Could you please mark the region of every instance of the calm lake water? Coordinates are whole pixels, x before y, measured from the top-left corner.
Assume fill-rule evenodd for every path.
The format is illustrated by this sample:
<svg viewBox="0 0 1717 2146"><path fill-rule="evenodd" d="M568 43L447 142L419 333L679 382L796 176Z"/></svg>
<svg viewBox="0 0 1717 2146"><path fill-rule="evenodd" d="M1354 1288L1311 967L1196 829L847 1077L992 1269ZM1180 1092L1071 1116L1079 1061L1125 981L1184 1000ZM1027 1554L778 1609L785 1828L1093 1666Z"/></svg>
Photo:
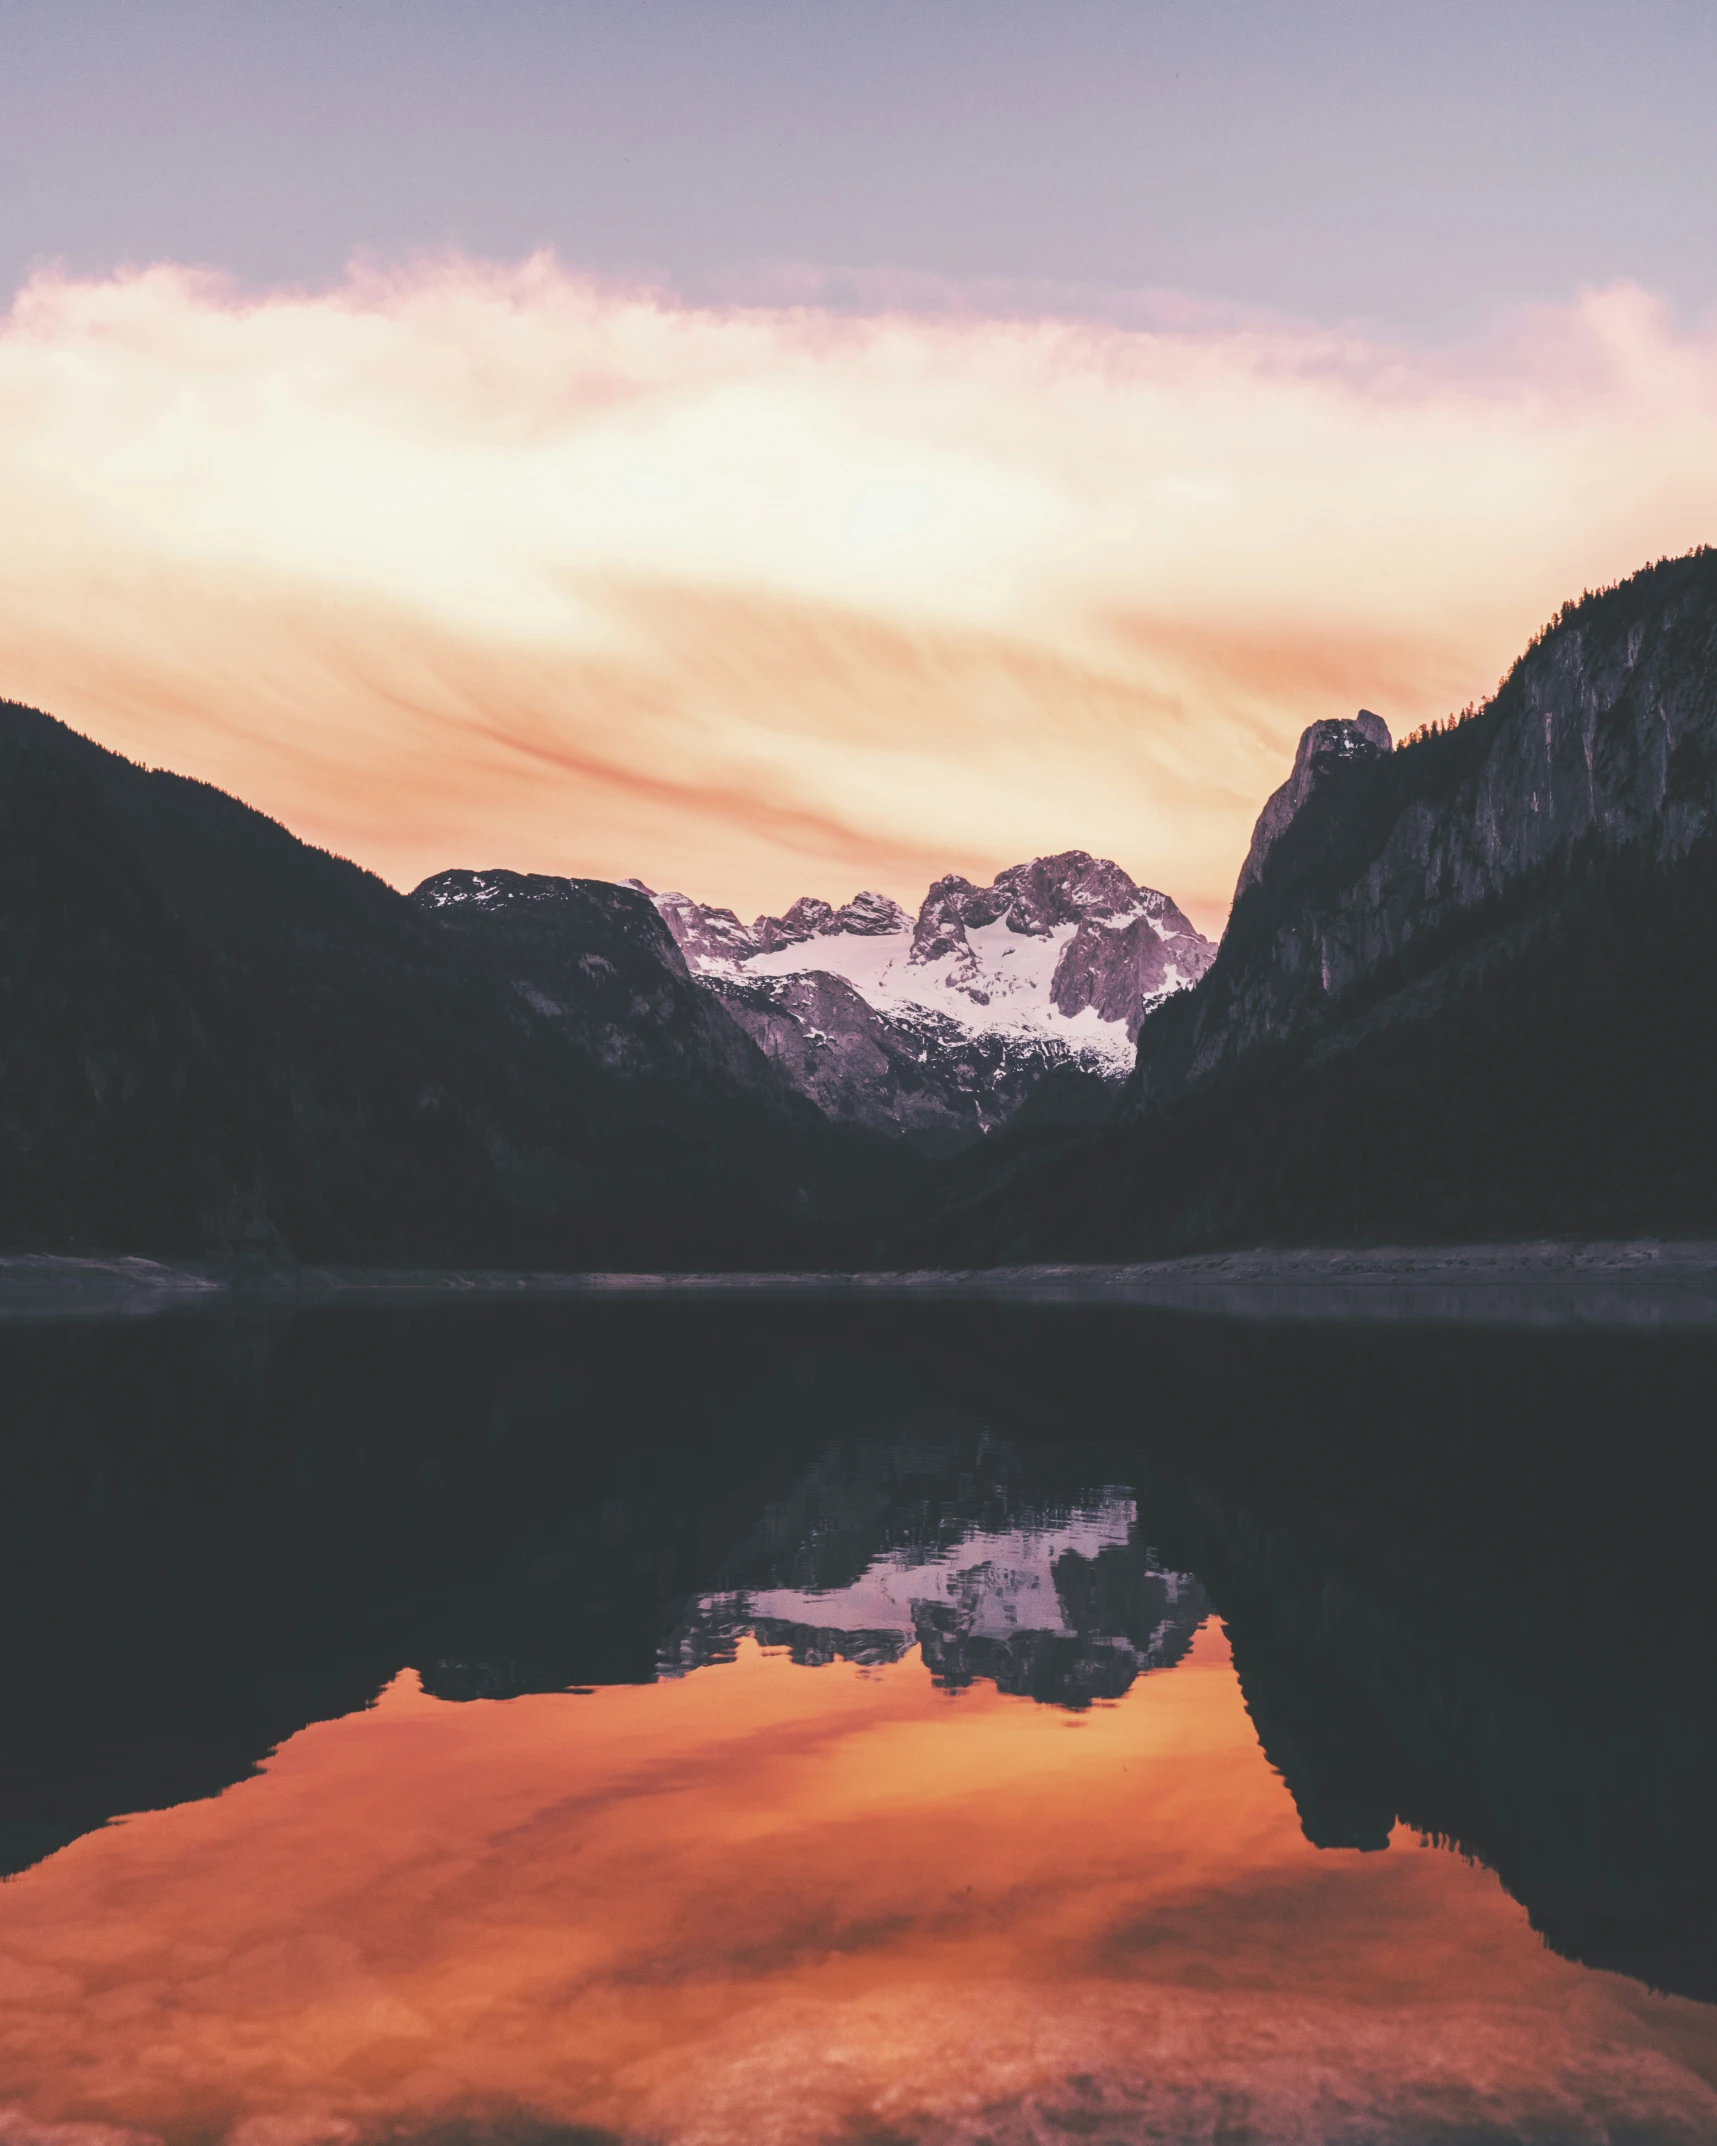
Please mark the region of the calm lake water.
<svg viewBox="0 0 1717 2146"><path fill-rule="evenodd" d="M193 1316L0 1332L0 1578L7 1618L0 1721L0 2146L490 2140L779 2146L1110 2141L1710 2141L1717 2138L1717 1601L1709 1496L1717 1349L1701 1336L1269 1328L1113 1310L721 1302Z"/></svg>

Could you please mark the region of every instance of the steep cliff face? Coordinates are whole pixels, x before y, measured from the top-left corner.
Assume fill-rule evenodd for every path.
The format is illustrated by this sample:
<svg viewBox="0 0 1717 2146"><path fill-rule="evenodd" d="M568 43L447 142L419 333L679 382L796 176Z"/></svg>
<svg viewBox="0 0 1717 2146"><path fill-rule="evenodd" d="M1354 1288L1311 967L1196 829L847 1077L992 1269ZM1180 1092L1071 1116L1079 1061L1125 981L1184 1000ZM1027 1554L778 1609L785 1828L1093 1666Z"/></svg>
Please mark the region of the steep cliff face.
<svg viewBox="0 0 1717 2146"><path fill-rule="evenodd" d="M1071 1106L1052 1116L1029 1103L1006 1141L930 1186L891 1250L901 1263L1121 1257L1219 1246L1705 1232L1717 1217L1717 660L1717 553L1702 550L1567 608L1527 651L1483 711L1387 752L1357 724L1318 726L1297 756L1296 775L1266 814L1218 956L1201 981L1145 1018L1131 1102L1106 1127Z"/></svg>
<svg viewBox="0 0 1717 2146"><path fill-rule="evenodd" d="M1320 784L1337 769L1358 760L1391 752L1393 742L1387 725L1371 711L1362 709L1353 720L1324 720L1312 723L1302 734L1289 778L1267 801L1256 824L1248 854L1237 883L1236 900L1260 879L1269 853Z"/></svg>
<svg viewBox="0 0 1717 2146"><path fill-rule="evenodd" d="M1193 929L1165 896L1146 896L1158 909L1139 908L1130 917L1082 920L1059 956L1049 987L1050 999L1060 1013L1073 1020L1089 1008L1102 1022L1116 1025L1134 1043L1147 1014L1174 993L1199 978L1214 957L1214 947Z"/></svg>
<svg viewBox="0 0 1717 2146"><path fill-rule="evenodd" d="M1496 925L1535 888L1549 900L1577 854L1631 850L1661 864L1683 857L1713 825L1717 750L1717 554L1708 550L1646 570L1617 588L1568 607L1515 666L1490 703L1472 717L1388 752L1385 726L1364 712L1352 723L1317 723L1303 736L1292 776L1261 814L1220 952L1198 989L1150 1018L1140 1039L1142 1097L1161 1101L1267 1044L1284 1042L1339 1019L1359 993L1420 971L1457 937Z"/></svg>

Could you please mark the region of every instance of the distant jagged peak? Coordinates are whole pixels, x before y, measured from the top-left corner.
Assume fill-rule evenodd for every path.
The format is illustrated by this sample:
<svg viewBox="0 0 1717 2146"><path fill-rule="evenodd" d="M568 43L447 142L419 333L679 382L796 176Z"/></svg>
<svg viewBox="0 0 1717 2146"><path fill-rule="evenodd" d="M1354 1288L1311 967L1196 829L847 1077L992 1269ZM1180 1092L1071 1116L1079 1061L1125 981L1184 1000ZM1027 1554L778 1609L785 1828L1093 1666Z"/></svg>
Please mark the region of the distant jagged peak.
<svg viewBox="0 0 1717 2146"><path fill-rule="evenodd" d="M954 874L935 882L927 893L914 926L909 961L915 966L927 966L968 950L967 926L979 927L995 922L1007 907L994 888L980 888L961 875Z"/></svg>
<svg viewBox="0 0 1717 2146"><path fill-rule="evenodd" d="M1180 938L1201 945L1201 935L1167 895L1140 886L1115 862L1075 850L1042 857L1003 870L989 887L978 887L960 875L949 875L930 888L915 927L911 962L922 967L959 953L968 945L967 932L1001 922L1013 933L1046 940L1070 926L1101 925L1118 930L1143 917L1163 939Z"/></svg>
<svg viewBox="0 0 1717 2146"><path fill-rule="evenodd" d="M687 958L724 963L742 962L754 956L824 938L847 936L874 938L909 931L912 920L896 901L874 890L864 890L838 909L818 897L801 896L781 916L761 915L748 927L733 910L700 904L677 892L652 896Z"/></svg>
<svg viewBox="0 0 1717 2146"><path fill-rule="evenodd" d="M652 896L656 907L684 955L694 967L704 963L729 963L744 959L758 950L755 935L731 909L702 905L680 891L669 891Z"/></svg>
<svg viewBox="0 0 1717 2146"><path fill-rule="evenodd" d="M1043 937L1062 925L1080 923L1089 918L1129 918L1140 913L1141 890L1128 874L1111 860L1094 858L1090 853L1075 849L1011 867L998 874L993 891L1009 895L1007 921L1010 931Z"/></svg>
<svg viewBox="0 0 1717 2146"><path fill-rule="evenodd" d="M750 930L754 951L770 951L779 946L803 943L825 927L835 913L832 905L815 897L804 896L796 900L782 916L760 915Z"/></svg>
<svg viewBox="0 0 1717 2146"><path fill-rule="evenodd" d="M811 938L850 935L874 937L908 929L911 921L906 911L887 896L873 890L863 890L838 909L815 897L801 897L781 917L760 915L752 929L757 950L766 952L780 946L804 943Z"/></svg>
<svg viewBox="0 0 1717 2146"><path fill-rule="evenodd" d="M732 911L705 907L678 893L653 897L688 964L708 978L748 986L819 975L841 979L865 1004L895 1020L948 1017L969 1033L987 1032L1082 1053L1111 1073L1125 1072L1144 1012L1202 974L1216 952L1168 896L1138 884L1115 862L1073 849L1008 867L987 887L952 873L931 886L915 919L888 896L867 889L840 908L804 896L780 916L763 916L747 928Z"/></svg>
<svg viewBox="0 0 1717 2146"><path fill-rule="evenodd" d="M1271 795L1259 816L1236 887L1236 900L1260 879L1266 858L1323 777L1339 765L1389 754L1394 749L1390 730L1381 717L1362 707L1353 719L1323 719L1312 723L1301 734L1289 779Z"/></svg>
<svg viewBox="0 0 1717 2146"><path fill-rule="evenodd" d="M912 921L905 910L890 898L878 892L867 890L861 892L817 928L820 934L830 936L843 933L866 937L876 937L906 930Z"/></svg>
<svg viewBox="0 0 1717 2146"><path fill-rule="evenodd" d="M963 942L966 931L1002 921L1017 936L1046 939L1088 922L1120 927L1146 917L1161 937L1197 941L1200 935L1168 896L1140 886L1115 862L1077 850L1031 860L1002 870L990 886L978 886L960 874L946 875L929 889L916 919L889 896L866 889L838 908L815 896L802 896L781 915L761 915L749 927L730 909L701 904L678 892L651 895L689 959L739 963L821 939L849 937L876 939L910 934L912 963L934 962ZM641 882L627 883L648 894Z"/></svg>

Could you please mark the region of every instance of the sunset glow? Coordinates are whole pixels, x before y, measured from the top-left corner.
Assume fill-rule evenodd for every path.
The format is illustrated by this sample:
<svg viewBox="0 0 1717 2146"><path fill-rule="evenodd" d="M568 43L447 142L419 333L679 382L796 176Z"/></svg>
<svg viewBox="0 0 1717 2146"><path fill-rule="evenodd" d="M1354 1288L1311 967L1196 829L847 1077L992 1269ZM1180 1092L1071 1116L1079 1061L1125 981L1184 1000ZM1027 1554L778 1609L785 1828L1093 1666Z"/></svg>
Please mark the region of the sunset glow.
<svg viewBox="0 0 1717 2146"><path fill-rule="evenodd" d="M511 0L0 0L0 1582L14 1647L0 1690L0 2146L1684 2146L1717 2141L1717 1581L1699 1489L1717 1387L1717 12L1682 0L1272 4Z"/></svg>
<svg viewBox="0 0 1717 2146"><path fill-rule="evenodd" d="M747 1642L738 1661L675 1684L460 1706L425 1698L407 1672L372 1712L303 1731L251 1783L93 1835L9 1886L0 2016L17 2108L46 2146L70 2123L120 2122L171 2138L208 2132L256 2146L306 2146L506 2111L718 2146L787 2146L892 2125L940 2139L976 2137L1009 2105L1154 2096L1165 2111L1240 2109L1270 2138L1306 2138L1338 2106L1360 2124L1413 2116L1436 2136L1478 2105L1498 2131L1602 2108L1618 2127L1698 2121L1707 2090L1658 2051L1667 2032L1711 2053L1702 2010L1593 1977L1546 1952L1490 1874L1400 1832L1386 1854L1313 1850L1259 1749L1219 1632L1207 1628L1184 1667L1149 1678L1122 1702L1076 1717L980 1686L956 1698L934 1688L915 1657L887 1671L804 1670Z"/></svg>
<svg viewBox="0 0 1717 2146"><path fill-rule="evenodd" d="M132 756L209 779L403 886L453 864L643 877L754 913L810 891L838 900L869 884L913 903L929 878L1077 845L1109 856L1217 926L1255 815L1308 719L1373 706L1399 732L1479 696L1563 597L1708 538L1717 464L1717 343L1626 286L1518 317L1484 340L1440 351L1269 321L1180 313L1157 331L943 310L859 317L796 309L715 310L579 279L546 257L508 268L452 258L319 291L248 296L169 266L92 282L39 277L18 296L0 341L0 686Z"/></svg>

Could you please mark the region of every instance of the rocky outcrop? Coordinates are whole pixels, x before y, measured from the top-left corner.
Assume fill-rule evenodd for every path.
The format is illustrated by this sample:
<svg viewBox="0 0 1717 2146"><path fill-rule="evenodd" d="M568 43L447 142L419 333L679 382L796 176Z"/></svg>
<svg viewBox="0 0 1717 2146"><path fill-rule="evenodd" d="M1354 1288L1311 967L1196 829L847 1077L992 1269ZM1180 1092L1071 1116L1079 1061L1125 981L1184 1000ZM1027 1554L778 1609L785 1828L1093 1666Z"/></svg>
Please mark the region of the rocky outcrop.
<svg viewBox="0 0 1717 2146"><path fill-rule="evenodd" d="M949 1017L927 1010L878 1011L844 978L821 970L778 977L705 979L706 986L795 1091L811 1100L832 1121L901 1135L927 1155L948 1155L1011 1119L1063 1055L1046 1039L970 1031Z"/></svg>
<svg viewBox="0 0 1717 2146"><path fill-rule="evenodd" d="M1062 952L1050 985L1050 995L1058 1010L1070 1018L1090 1007L1103 1021L1121 1024L1130 1041L1136 1042L1145 1016L1171 994L1198 980L1215 957L1215 947L1192 927L1168 898L1158 895L1145 898L1162 906L1114 920L1084 919Z"/></svg>
<svg viewBox="0 0 1717 2146"><path fill-rule="evenodd" d="M1373 712L1361 709L1353 720L1320 720L1303 731L1288 781L1272 794L1259 816L1236 889L1236 899L1259 880L1270 851L1317 787L1331 772L1358 759L1391 752L1393 742L1387 725Z"/></svg>
<svg viewBox="0 0 1717 2146"><path fill-rule="evenodd" d="M656 895L639 880L625 882L654 902L687 959L701 966L726 966L787 946L807 944L815 938L840 936L877 937L905 930L911 920L887 895L863 890L839 910L815 897L801 897L781 916L761 916L749 927L730 909L700 905L679 891Z"/></svg>
<svg viewBox="0 0 1717 2146"><path fill-rule="evenodd" d="M910 921L905 911L889 897L872 891L860 893L830 917L820 930L830 936L843 933L861 937L885 936L905 929Z"/></svg>
<svg viewBox="0 0 1717 2146"><path fill-rule="evenodd" d="M1261 815L1219 955L1197 991L1166 1006L1144 1026L1139 1059L1143 1099L1163 1100L1256 1050L1339 1021L1359 990L1422 971L1455 936L1501 926L1529 898L1553 903L1577 853L1633 851L1664 864L1682 857L1717 823L1717 553L1707 550L1648 569L1620 586L1567 607L1521 659L1483 710L1385 753L1376 719L1312 726L1302 739L1293 774Z"/></svg>
<svg viewBox="0 0 1717 2146"><path fill-rule="evenodd" d="M831 905L814 897L801 897L781 917L762 915L750 930L744 952L769 951L778 946L804 943L829 923L835 912ZM686 903L685 896L670 896L663 899L677 903ZM686 904L695 911L696 904Z"/></svg>
<svg viewBox="0 0 1717 2146"><path fill-rule="evenodd" d="M681 966L688 961L706 962L737 959L756 949L752 934L732 910L699 905L682 894L673 892L656 895L638 880L621 883L655 907L681 955Z"/></svg>
<svg viewBox="0 0 1717 2146"><path fill-rule="evenodd" d="M634 884L493 869L484 871L453 869L423 880L410 897L415 907L455 922L480 914L551 917L573 929L588 950L637 957L683 978L690 974L674 936L651 898Z"/></svg>

